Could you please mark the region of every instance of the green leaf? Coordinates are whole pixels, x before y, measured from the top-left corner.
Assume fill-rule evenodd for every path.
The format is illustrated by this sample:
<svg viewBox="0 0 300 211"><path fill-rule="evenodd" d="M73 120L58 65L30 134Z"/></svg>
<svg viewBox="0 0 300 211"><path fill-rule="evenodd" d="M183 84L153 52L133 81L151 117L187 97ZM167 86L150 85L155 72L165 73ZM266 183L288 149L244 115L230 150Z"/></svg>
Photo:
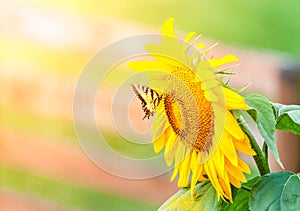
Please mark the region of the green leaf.
<svg viewBox="0 0 300 211"><path fill-rule="evenodd" d="M250 195L250 199L249 204L250 210L270 210L274 211L278 210L283 211L287 210L291 211L295 210L299 210L300 206L300 179L299 174L297 175L291 172L283 171L282 172L270 173L260 178L255 184L252 188Z"/></svg>
<svg viewBox="0 0 300 211"><path fill-rule="evenodd" d="M280 160L276 144L274 133L275 133L276 125L275 116L274 114L272 105L270 101L265 97L261 95L257 94L249 94L245 96L246 103L249 105L250 109L248 112L252 118L253 118L257 125L257 127L261 135L269 148L272 152L276 160L281 167L284 168L282 163Z"/></svg>
<svg viewBox="0 0 300 211"><path fill-rule="evenodd" d="M217 210L218 208L218 199L216 191L209 181L205 181L207 182L198 183L195 188L194 191L194 197L195 198L191 197L190 189L189 188L185 188L180 190L163 204L158 210L162 211L163 210L179 210L177 211L184 210Z"/></svg>
<svg viewBox="0 0 300 211"><path fill-rule="evenodd" d="M280 130L284 130L292 132L296 134L300 135L300 106L296 105L284 105L277 103L273 103L273 107L275 112L276 122L276 128Z"/></svg>
<svg viewBox="0 0 300 211"><path fill-rule="evenodd" d="M239 189L238 189L237 193L234 199L233 198L233 203L229 204L226 205L225 208L221 209L224 211L228 211L245 210L249 210L249 204L248 206L250 192L241 188ZM253 178L246 183L243 183L243 186L250 188L254 185L259 178L258 176Z"/></svg>

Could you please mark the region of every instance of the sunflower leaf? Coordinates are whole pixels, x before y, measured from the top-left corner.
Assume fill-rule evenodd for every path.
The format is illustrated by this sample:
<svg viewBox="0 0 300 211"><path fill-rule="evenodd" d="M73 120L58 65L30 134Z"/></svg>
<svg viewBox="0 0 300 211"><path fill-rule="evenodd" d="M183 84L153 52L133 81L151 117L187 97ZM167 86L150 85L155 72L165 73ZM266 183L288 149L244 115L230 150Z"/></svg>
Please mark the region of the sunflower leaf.
<svg viewBox="0 0 300 211"><path fill-rule="evenodd" d="M249 114L253 119L256 123L259 131L265 142L269 148L272 152L276 160L281 167L284 168L282 163L280 160L276 144L274 133L275 133L276 125L275 117L272 105L270 101L265 97L261 95L257 94L249 94L245 96L246 103L248 104L250 108L248 111Z"/></svg>
<svg viewBox="0 0 300 211"><path fill-rule="evenodd" d="M281 172L270 173L261 177L254 185L251 190L250 195L249 206L250 210L295 210L299 210L300 204L300 175L291 172L283 171Z"/></svg>
<svg viewBox="0 0 300 211"><path fill-rule="evenodd" d="M275 115L276 119L276 128L280 130L284 130L292 132L296 134L300 135L300 106L296 105L284 105L277 103L272 103L273 105Z"/></svg>
<svg viewBox="0 0 300 211"><path fill-rule="evenodd" d="M249 200L249 196L250 192L241 188L237 190L237 193L233 201L233 203L229 204L228 204L221 210L224 211L243 210L249 210L249 206L248 204ZM259 178L258 176L251 179L246 183L243 183L243 186L250 188L254 185Z"/></svg>
<svg viewBox="0 0 300 211"><path fill-rule="evenodd" d="M193 198L191 195L190 189L188 188L184 188L179 191L170 198L158 209L159 211L166 210L217 210L218 208L218 199L217 194L215 189L209 181L205 181L207 182L198 183L195 188Z"/></svg>

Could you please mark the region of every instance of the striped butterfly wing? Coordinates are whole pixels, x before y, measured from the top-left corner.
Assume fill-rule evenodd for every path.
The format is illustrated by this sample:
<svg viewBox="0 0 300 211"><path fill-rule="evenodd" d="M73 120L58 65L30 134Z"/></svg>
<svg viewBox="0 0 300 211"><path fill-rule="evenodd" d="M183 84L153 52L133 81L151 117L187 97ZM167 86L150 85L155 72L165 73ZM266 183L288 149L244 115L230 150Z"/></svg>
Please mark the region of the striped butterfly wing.
<svg viewBox="0 0 300 211"><path fill-rule="evenodd" d="M146 86L145 86L138 84L131 84L133 90L139 99L140 99L143 111L144 111L145 115L143 118L144 120L147 116L148 120L154 113L162 98L162 95L160 95L154 90Z"/></svg>

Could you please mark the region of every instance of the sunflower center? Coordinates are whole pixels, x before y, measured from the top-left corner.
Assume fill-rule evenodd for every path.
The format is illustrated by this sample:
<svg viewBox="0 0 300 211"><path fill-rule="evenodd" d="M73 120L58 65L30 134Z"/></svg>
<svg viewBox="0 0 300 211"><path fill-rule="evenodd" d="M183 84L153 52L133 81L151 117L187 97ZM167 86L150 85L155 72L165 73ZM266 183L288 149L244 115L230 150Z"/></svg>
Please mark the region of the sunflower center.
<svg viewBox="0 0 300 211"><path fill-rule="evenodd" d="M195 78L198 77L189 69L182 69L184 68L175 70L169 77L168 80L169 83L167 93L164 98L164 105L168 120L174 132L187 147L192 148L198 152L208 151L212 143L212 138L214 134L214 115L211 103L205 97L204 92L201 88L201 82Z"/></svg>

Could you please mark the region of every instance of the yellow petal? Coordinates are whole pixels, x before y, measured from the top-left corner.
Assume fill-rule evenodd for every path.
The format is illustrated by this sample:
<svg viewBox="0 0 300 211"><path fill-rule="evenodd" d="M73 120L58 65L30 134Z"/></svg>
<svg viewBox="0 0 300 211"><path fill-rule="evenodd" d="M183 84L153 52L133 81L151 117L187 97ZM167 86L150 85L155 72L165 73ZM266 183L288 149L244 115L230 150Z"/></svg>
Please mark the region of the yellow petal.
<svg viewBox="0 0 300 211"><path fill-rule="evenodd" d="M203 165L198 165L200 164L196 165L193 168L193 173L191 183L190 192L191 190L191 195L193 195L194 189L197 182L198 181L201 174L202 173Z"/></svg>
<svg viewBox="0 0 300 211"><path fill-rule="evenodd" d="M173 128L172 130L171 126L168 125L165 130L164 132L165 138L165 143L166 143L168 139L169 141L169 139L173 133Z"/></svg>
<svg viewBox="0 0 300 211"><path fill-rule="evenodd" d="M241 141L237 141L237 140L233 142L236 149L237 150L240 152L245 153L243 154L253 155L251 156L256 155L255 151L252 149L250 144L249 140L245 138L245 140Z"/></svg>
<svg viewBox="0 0 300 211"><path fill-rule="evenodd" d="M224 194L223 190L220 185L218 181L218 180L215 168L213 164L214 163L209 160L204 164L204 168L212 184L216 190L218 194L218 198L219 196L223 196Z"/></svg>
<svg viewBox="0 0 300 211"><path fill-rule="evenodd" d="M238 60L238 58L236 56L232 55L227 55L218 59L209 59L210 64L215 68L223 65L229 63L233 62L237 62Z"/></svg>
<svg viewBox="0 0 300 211"><path fill-rule="evenodd" d="M222 188L225 193L226 198L231 202L232 202L232 197L230 184L229 179L227 173L226 173L223 178L219 178L219 182Z"/></svg>
<svg viewBox="0 0 300 211"><path fill-rule="evenodd" d="M227 173L229 174L235 178L240 181L245 182L247 181L244 175L237 167L233 166L229 160L225 158L225 162Z"/></svg>
<svg viewBox="0 0 300 211"><path fill-rule="evenodd" d="M149 54L159 62L170 65L174 67L183 67L185 66L186 58L185 51L182 45L176 37L173 27L174 19L170 17L164 24L162 28L161 44L160 45L154 44L147 44L145 47Z"/></svg>
<svg viewBox="0 0 300 211"><path fill-rule="evenodd" d="M240 181L235 178L230 174L228 174L229 180L231 184L237 188L240 188L241 186L241 185Z"/></svg>
<svg viewBox="0 0 300 211"><path fill-rule="evenodd" d="M170 181L173 181L176 177L178 173L178 170L179 166L178 165L174 165L174 167L172 175L170 179Z"/></svg>
<svg viewBox="0 0 300 211"><path fill-rule="evenodd" d="M226 99L226 105L229 110L238 109L244 110L248 110L249 108L245 101L245 99L238 94L232 90L228 88L224 87L223 87L225 99Z"/></svg>
<svg viewBox="0 0 300 211"><path fill-rule="evenodd" d="M169 18L168 21L167 19L163 25L162 30L162 34L165 35L170 36L175 38L176 37L175 34L173 27L174 23L174 18Z"/></svg>
<svg viewBox="0 0 300 211"><path fill-rule="evenodd" d="M207 178L202 175L205 175L206 174L204 168L202 167L204 166L199 164L198 174L197 175L198 181L202 181L202 182L207 180ZM202 154L201 156L202 153L198 153L197 156L197 162L200 163L201 158Z"/></svg>
<svg viewBox="0 0 300 211"><path fill-rule="evenodd" d="M196 34L196 32L189 32L186 36L184 40L184 43L187 44Z"/></svg>
<svg viewBox="0 0 300 211"><path fill-rule="evenodd" d="M159 75L159 76L163 74L158 72L158 71L163 71L167 72L172 71L172 69L168 69L170 68L166 65L162 63L155 61L138 61L136 62L132 62L128 63L128 67L136 71L141 71L156 70L157 72L153 72L151 76L155 76L155 74ZM146 73L147 75L147 72Z"/></svg>
<svg viewBox="0 0 300 211"><path fill-rule="evenodd" d="M164 147L165 135L163 134L156 140L155 140L153 144L154 144L154 152L156 153L160 152L163 147Z"/></svg>
<svg viewBox="0 0 300 211"><path fill-rule="evenodd" d="M175 143L177 143L177 148L175 154L176 152L175 157L175 161L174 165L180 165L180 164L183 160L184 159L185 151L186 148L180 140L179 141Z"/></svg>
<svg viewBox="0 0 300 211"><path fill-rule="evenodd" d="M192 150L191 154L192 152L191 163L191 167L192 171L196 166L200 165L199 164L197 160L198 153L194 150Z"/></svg>
<svg viewBox="0 0 300 211"><path fill-rule="evenodd" d="M224 133L221 141L219 147L223 153L227 158L234 166L238 166L238 156L231 138L230 137L227 133Z"/></svg>
<svg viewBox="0 0 300 211"><path fill-rule="evenodd" d="M152 44L148 44L146 45L146 49L153 58L158 62L169 66L171 67L166 70L174 70L174 68L179 67L185 67L185 62L186 62L183 48L178 41L179 40L169 37L163 37L162 40L163 40L161 45Z"/></svg>
<svg viewBox="0 0 300 211"><path fill-rule="evenodd" d="M227 109L226 114L226 121L225 130L232 136L236 139L239 140L244 140L245 136L245 135L239 126L237 122L231 113Z"/></svg>
<svg viewBox="0 0 300 211"><path fill-rule="evenodd" d="M164 154L165 160L167 165L170 166L172 163L177 153L176 151L178 150L177 148L178 146L177 135L173 133L171 133L171 134L168 140L167 140L165 149Z"/></svg>
<svg viewBox="0 0 300 211"><path fill-rule="evenodd" d="M251 173L249 166L240 158L238 158L239 160L239 166L240 170L241 170L246 173L249 174Z"/></svg>
<svg viewBox="0 0 300 211"><path fill-rule="evenodd" d="M199 43L196 47L196 49L200 49L205 48L205 45L201 43Z"/></svg>
<svg viewBox="0 0 300 211"><path fill-rule="evenodd" d="M214 163L215 166L219 176L223 178L224 178L225 171L224 162L224 154L220 151L222 150L216 149L216 150L212 157L210 158L213 159Z"/></svg>
<svg viewBox="0 0 300 211"><path fill-rule="evenodd" d="M164 133L166 128L167 127L166 122L167 121L164 113L159 111L158 110L155 114L152 126L151 134L153 141L155 141L161 137Z"/></svg>
<svg viewBox="0 0 300 211"><path fill-rule="evenodd" d="M217 102L220 101L220 96L214 92L210 91L211 92L205 91L204 90L204 95L207 101L213 102Z"/></svg>
<svg viewBox="0 0 300 211"><path fill-rule="evenodd" d="M191 161L191 153L189 153L184 159L180 166L180 176L178 182L178 186L181 187L186 187L188 184L190 174L191 170L190 169L191 165L190 167Z"/></svg>
<svg viewBox="0 0 300 211"><path fill-rule="evenodd" d="M220 85L220 81L215 78L214 78L210 80L206 80L206 81L201 83L201 89L203 90L207 90Z"/></svg>

